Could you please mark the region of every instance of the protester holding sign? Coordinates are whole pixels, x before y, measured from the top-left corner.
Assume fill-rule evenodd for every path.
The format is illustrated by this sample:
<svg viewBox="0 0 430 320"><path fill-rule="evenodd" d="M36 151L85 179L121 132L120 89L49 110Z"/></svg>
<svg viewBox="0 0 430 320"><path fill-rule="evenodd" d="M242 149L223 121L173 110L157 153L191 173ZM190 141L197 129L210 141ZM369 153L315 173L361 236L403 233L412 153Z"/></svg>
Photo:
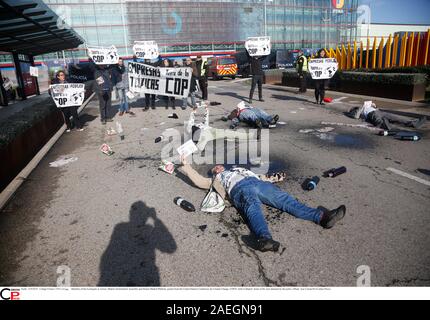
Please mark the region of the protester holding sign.
<svg viewBox="0 0 430 320"><path fill-rule="evenodd" d="M108 110L110 109L111 105L111 100L113 85L112 81L111 70L109 66L101 65L97 65L95 69L95 73L94 74L96 91L98 96L99 101L100 115L101 122L104 126L108 120L110 122L113 120L107 118L108 114Z"/></svg>
<svg viewBox="0 0 430 320"><path fill-rule="evenodd" d="M72 125L70 121L70 118L72 115L73 119L74 125L78 132L79 131L83 131L82 125L79 119L79 117L77 111L78 106L71 106L67 107L63 107L59 108L61 110L67 127L66 132L70 132L72 128ZM53 78L52 85L60 84L64 84L68 83L66 79L66 75L64 71L60 70L56 73L56 76L54 80ZM54 95L51 89L49 92L52 96Z"/></svg>
<svg viewBox="0 0 430 320"><path fill-rule="evenodd" d="M315 94L316 104L324 105L323 101L325 97L325 88L327 85L329 79L333 77L336 72L338 68L338 64L335 58L327 58L325 49L320 49L318 52L317 57L309 62L308 67L310 73L312 78L315 82Z"/></svg>
<svg viewBox="0 0 430 320"><path fill-rule="evenodd" d="M145 94L145 110L147 110L151 107L153 109L155 109L155 105L156 95L154 94ZM160 64L157 62L153 63L150 59L145 59L145 64L148 65L155 67L156 67Z"/></svg>
<svg viewBox="0 0 430 320"><path fill-rule="evenodd" d="M185 61L185 67L189 67L193 70L192 72L190 90L189 96L183 99L183 104L182 109L186 109L188 102L188 97L191 97L191 99L192 107L195 108L196 106L195 93L197 84L196 80L198 79L196 78L197 70L196 66L192 61L192 60L189 56Z"/></svg>
<svg viewBox="0 0 430 320"><path fill-rule="evenodd" d="M176 101L174 96L165 96L166 104L166 108L167 108L171 105L173 109L175 106L175 101ZM164 59L162 62L162 67L165 68L173 68L173 65L169 59Z"/></svg>
<svg viewBox="0 0 430 320"><path fill-rule="evenodd" d="M129 110L129 107L126 94L126 90L128 90L128 75L125 67L122 58L119 58L118 65L113 66L112 71L112 79L116 89L120 101L119 112L119 116L121 116L125 113L130 114L128 115L134 116L135 114Z"/></svg>
<svg viewBox="0 0 430 320"><path fill-rule="evenodd" d="M265 56L249 56L249 60L251 68L252 77L252 81L251 88L249 96L249 103L252 104L254 92L257 85L258 85L258 89L259 101L264 102L263 98L262 87L264 75L264 72L262 68L262 62L265 58Z"/></svg>

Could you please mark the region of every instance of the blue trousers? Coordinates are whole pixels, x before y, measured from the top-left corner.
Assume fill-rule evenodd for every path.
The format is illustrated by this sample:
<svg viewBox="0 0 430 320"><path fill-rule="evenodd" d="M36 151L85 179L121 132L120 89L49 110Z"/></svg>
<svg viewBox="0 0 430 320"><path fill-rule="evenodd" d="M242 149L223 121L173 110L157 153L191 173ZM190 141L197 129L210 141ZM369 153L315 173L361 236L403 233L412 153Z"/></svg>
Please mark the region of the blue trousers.
<svg viewBox="0 0 430 320"><path fill-rule="evenodd" d="M230 198L236 208L246 216L250 228L257 238L264 238L271 239L272 237L263 213L262 204L268 205L284 212L287 212L297 218L314 222L319 224L322 216L322 211L307 206L301 203L286 192L269 182L265 182L253 177L242 179L230 192Z"/></svg>

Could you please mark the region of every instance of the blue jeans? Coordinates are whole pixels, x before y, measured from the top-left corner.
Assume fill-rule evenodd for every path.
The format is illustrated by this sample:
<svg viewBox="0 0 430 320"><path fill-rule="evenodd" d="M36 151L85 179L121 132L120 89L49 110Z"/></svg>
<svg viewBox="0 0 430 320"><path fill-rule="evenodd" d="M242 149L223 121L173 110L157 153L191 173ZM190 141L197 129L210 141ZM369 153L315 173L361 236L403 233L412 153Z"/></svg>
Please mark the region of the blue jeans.
<svg viewBox="0 0 430 320"><path fill-rule="evenodd" d="M245 109L241 112L239 116L239 120L245 122L253 124L255 124L256 120L259 119L262 121L263 125L267 126L273 121L273 117L262 110L257 108L252 108L250 109Z"/></svg>
<svg viewBox="0 0 430 320"><path fill-rule="evenodd" d="M192 108L193 107L197 106L196 105L195 94L195 92L190 92L189 96L187 97L187 98L183 98L183 108L186 108L188 104L188 98L188 97L191 97Z"/></svg>
<svg viewBox="0 0 430 320"><path fill-rule="evenodd" d="M319 224L322 216L322 211L307 206L299 202L293 197L286 192L269 182L265 182L253 177L242 179L230 192L230 198L237 209L246 216L250 228L257 238L266 238L271 239L272 237L263 213L262 204L268 205L284 212L287 212L297 218L314 222Z"/></svg>
<svg viewBox="0 0 430 320"><path fill-rule="evenodd" d="M124 88L117 88L118 97L120 102L119 109L120 113L121 111L123 112L128 111L129 107L128 106L128 102L126 94L126 89Z"/></svg>

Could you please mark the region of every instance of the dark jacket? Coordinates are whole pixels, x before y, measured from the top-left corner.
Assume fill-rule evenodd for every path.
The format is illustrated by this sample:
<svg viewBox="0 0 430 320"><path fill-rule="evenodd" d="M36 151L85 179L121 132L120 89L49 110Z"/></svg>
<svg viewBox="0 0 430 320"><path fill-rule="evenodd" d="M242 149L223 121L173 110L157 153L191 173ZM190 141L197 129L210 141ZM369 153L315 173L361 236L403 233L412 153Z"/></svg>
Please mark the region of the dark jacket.
<svg viewBox="0 0 430 320"><path fill-rule="evenodd" d="M260 76L265 74L262 68L262 61L266 58L265 56L257 57L253 57L249 56L250 66L250 70L252 75Z"/></svg>
<svg viewBox="0 0 430 320"><path fill-rule="evenodd" d="M113 67L112 65L111 71L112 85L114 86L118 83L122 81L122 75L123 75L125 71L125 67L124 65L120 66L118 65L114 65Z"/></svg>
<svg viewBox="0 0 430 320"><path fill-rule="evenodd" d="M112 91L113 87L111 71L111 69L107 68L97 68L94 75L95 79L95 91L100 94L104 93L102 92ZM98 77L103 79L103 83L100 85L97 81Z"/></svg>
<svg viewBox="0 0 430 320"><path fill-rule="evenodd" d="M195 66L196 66L197 76L198 79L206 78L207 76L208 70L208 66L206 61L200 60L198 61L196 61ZM204 76L202 76L202 67L204 71Z"/></svg>

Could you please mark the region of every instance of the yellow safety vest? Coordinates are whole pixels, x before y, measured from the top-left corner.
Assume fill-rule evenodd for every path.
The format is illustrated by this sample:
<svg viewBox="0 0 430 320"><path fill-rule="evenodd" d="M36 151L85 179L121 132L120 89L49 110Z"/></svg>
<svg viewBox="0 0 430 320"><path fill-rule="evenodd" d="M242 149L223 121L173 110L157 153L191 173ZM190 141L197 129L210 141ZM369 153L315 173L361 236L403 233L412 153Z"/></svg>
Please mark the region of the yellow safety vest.
<svg viewBox="0 0 430 320"><path fill-rule="evenodd" d="M308 62L307 58L303 55L302 56L298 58L300 59L298 60L303 59L303 67L302 71L304 72L308 72ZM299 71L299 64L298 62L296 67L297 71Z"/></svg>

